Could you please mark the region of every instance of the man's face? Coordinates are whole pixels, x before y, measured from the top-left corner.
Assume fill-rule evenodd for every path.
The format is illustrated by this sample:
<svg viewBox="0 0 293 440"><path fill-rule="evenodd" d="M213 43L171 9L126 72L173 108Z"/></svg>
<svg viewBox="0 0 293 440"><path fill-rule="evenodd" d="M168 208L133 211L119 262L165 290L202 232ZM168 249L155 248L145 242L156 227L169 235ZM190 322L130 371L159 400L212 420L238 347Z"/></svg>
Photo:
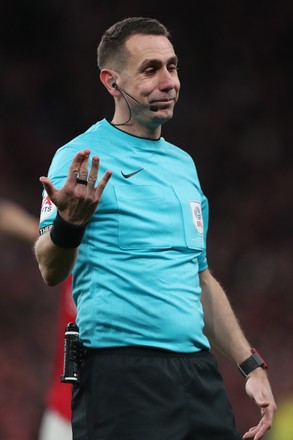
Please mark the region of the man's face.
<svg viewBox="0 0 293 440"><path fill-rule="evenodd" d="M156 118L161 118L163 123L168 120L173 116L174 106L178 99L180 87L180 83L177 71L177 65L178 61L172 45L167 38L163 36L143 35L134 35L127 40L126 45L127 52L126 65L120 77L120 85L137 98L141 102L148 106L153 105L158 107L156 114Z"/></svg>

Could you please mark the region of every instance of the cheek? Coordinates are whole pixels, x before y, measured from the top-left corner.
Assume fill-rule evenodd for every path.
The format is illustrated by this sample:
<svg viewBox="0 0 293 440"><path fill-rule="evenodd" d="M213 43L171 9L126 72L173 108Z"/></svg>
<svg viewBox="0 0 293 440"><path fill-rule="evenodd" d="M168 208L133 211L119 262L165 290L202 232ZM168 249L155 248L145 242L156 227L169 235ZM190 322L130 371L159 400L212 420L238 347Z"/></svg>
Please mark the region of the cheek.
<svg viewBox="0 0 293 440"><path fill-rule="evenodd" d="M179 96L179 93L181 88L181 84L178 78L174 83L174 87L178 96Z"/></svg>

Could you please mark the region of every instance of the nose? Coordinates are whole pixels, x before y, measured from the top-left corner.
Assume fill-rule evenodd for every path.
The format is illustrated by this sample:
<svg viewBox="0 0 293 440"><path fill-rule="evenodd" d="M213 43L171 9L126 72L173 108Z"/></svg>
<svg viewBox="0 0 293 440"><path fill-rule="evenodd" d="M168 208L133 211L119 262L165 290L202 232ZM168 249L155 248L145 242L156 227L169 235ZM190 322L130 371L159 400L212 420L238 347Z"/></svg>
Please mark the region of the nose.
<svg viewBox="0 0 293 440"><path fill-rule="evenodd" d="M169 71L168 69L164 69L161 73L159 80L159 86L161 90L170 90L177 87L176 86L176 85L179 86L179 81L177 73L177 71Z"/></svg>

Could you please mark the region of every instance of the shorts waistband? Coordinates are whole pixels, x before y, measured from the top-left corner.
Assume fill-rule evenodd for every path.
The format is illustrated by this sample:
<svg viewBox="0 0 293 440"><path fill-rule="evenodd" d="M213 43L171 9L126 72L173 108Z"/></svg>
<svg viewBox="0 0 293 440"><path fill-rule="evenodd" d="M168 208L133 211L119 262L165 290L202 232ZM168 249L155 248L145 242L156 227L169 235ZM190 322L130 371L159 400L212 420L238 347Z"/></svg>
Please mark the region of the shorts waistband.
<svg viewBox="0 0 293 440"><path fill-rule="evenodd" d="M86 358L94 356L119 354L124 355L152 356L153 357L163 357L186 358L199 357L208 355L211 351L208 349L204 349L194 352L176 352L169 350L154 347L142 346L123 346L121 347L97 348L92 348L84 347L84 355Z"/></svg>

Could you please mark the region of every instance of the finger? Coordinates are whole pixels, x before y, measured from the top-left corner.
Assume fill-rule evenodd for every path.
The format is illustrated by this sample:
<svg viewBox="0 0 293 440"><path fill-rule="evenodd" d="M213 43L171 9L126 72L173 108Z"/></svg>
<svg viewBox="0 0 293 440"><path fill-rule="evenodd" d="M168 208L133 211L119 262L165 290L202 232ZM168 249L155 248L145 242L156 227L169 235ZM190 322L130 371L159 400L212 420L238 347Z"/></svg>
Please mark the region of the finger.
<svg viewBox="0 0 293 440"><path fill-rule="evenodd" d="M53 201L54 197L54 195L56 192L56 190L49 178L45 177L46 176L41 176L39 179L40 182L42 183L43 187L47 193L50 199Z"/></svg>
<svg viewBox="0 0 293 440"><path fill-rule="evenodd" d="M258 431L254 438L254 440L260 440L264 438L264 437L268 430L269 432L270 427L263 425Z"/></svg>
<svg viewBox="0 0 293 440"><path fill-rule="evenodd" d="M90 150L86 149L88 150L84 150L84 157L81 159L80 166L78 174L79 179L86 180L87 180L88 172L88 165L90 154Z"/></svg>
<svg viewBox="0 0 293 440"><path fill-rule="evenodd" d="M98 199L100 199L106 186L110 179L112 175L112 171L108 170L107 170L99 182L96 188L96 192L98 197Z"/></svg>
<svg viewBox="0 0 293 440"><path fill-rule="evenodd" d="M267 431L269 431L271 427L271 423L264 423L262 419L259 424L256 426L250 428L243 436L243 440L253 439L254 440L261 440Z"/></svg>
<svg viewBox="0 0 293 440"><path fill-rule="evenodd" d="M257 431L257 427L252 427L254 428L250 428L249 431L248 431L243 435L242 439L245 440L254 439L255 435Z"/></svg>
<svg viewBox="0 0 293 440"><path fill-rule="evenodd" d="M93 188L95 185L96 181L98 177L99 168L100 164L100 159L98 156L94 156L92 159L92 163L90 171L88 177L88 183L89 187Z"/></svg>
<svg viewBox="0 0 293 440"><path fill-rule="evenodd" d="M81 179L85 179L86 181L88 170L88 159L90 154L90 150L86 149L78 152L73 159L70 166L67 180L72 183L76 183L76 179L79 175ZM82 173L82 176L79 174Z"/></svg>

